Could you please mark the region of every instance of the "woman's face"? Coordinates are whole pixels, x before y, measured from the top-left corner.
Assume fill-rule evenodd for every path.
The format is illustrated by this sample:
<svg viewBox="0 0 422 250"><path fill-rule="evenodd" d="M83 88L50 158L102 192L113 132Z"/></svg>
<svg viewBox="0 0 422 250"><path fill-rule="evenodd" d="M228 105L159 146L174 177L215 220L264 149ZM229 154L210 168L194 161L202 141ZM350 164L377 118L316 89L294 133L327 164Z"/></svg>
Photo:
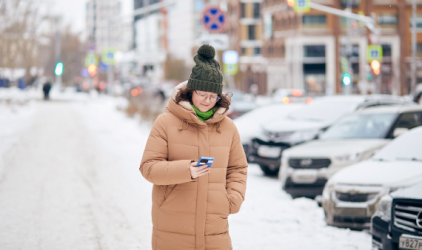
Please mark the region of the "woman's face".
<svg viewBox="0 0 422 250"><path fill-rule="evenodd" d="M212 109L215 105L218 98L218 94L211 92L207 92L203 91L195 90L192 95L192 100L193 104L196 108L202 112L206 112Z"/></svg>

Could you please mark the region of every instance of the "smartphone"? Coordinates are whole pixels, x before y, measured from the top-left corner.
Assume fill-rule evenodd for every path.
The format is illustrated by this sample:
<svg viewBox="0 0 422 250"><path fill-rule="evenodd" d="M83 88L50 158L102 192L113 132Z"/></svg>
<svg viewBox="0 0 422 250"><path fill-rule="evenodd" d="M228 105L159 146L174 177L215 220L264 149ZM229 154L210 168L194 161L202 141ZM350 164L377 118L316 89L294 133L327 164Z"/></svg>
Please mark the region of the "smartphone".
<svg viewBox="0 0 422 250"><path fill-rule="evenodd" d="M207 167L211 167L212 163L213 165L214 159L213 157L201 157L198 161L197 165L196 166L198 167L203 165L206 164L209 166Z"/></svg>

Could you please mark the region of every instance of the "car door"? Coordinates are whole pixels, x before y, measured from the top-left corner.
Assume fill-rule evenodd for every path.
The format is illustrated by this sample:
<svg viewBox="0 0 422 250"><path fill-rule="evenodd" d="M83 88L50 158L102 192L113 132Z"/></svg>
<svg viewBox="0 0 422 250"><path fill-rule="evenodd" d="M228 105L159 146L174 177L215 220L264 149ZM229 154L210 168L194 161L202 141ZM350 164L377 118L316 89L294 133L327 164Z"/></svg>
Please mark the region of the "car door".
<svg viewBox="0 0 422 250"><path fill-rule="evenodd" d="M422 125L422 112L408 112L406 113L402 113L398 118L389 133L388 138L394 138L403 133L415 127L420 126Z"/></svg>

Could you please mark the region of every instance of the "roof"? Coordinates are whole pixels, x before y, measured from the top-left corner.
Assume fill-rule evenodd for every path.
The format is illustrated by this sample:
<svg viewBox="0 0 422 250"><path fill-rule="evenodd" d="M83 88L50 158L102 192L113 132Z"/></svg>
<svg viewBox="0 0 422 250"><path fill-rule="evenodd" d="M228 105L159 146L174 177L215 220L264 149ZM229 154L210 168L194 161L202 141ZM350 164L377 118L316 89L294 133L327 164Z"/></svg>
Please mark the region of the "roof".
<svg viewBox="0 0 422 250"><path fill-rule="evenodd" d="M410 105L406 104L408 105L394 105L388 106L390 105L384 106L380 106L372 107L357 111L355 113L369 114L376 113L397 113L416 112L422 112L422 105Z"/></svg>
<svg viewBox="0 0 422 250"><path fill-rule="evenodd" d="M385 100L402 100L400 101L406 102L406 101L403 97L391 95L381 94L375 94L371 95L335 95L323 96L315 98L315 100L322 101L322 100L327 101L332 101L330 100L337 101L355 101L359 102L360 101L364 102L364 101Z"/></svg>

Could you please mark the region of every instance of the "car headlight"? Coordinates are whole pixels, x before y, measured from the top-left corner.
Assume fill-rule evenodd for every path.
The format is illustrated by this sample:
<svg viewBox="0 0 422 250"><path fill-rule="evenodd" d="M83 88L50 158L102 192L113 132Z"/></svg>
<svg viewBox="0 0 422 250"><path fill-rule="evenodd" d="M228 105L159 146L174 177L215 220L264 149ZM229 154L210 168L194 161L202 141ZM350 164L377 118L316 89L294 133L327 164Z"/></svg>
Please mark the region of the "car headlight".
<svg viewBox="0 0 422 250"><path fill-rule="evenodd" d="M323 195L322 193L323 199L324 200L329 200L330 198L330 194L331 194L334 187L334 183L328 182L327 182L323 190Z"/></svg>
<svg viewBox="0 0 422 250"><path fill-rule="evenodd" d="M362 154L359 152L353 152L355 153L344 154L346 155L341 155L334 157L337 162L344 163L355 161L359 159Z"/></svg>
<svg viewBox="0 0 422 250"><path fill-rule="evenodd" d="M320 130L319 129L317 130L313 130L299 131L294 133L290 136L290 140L292 144L296 144L302 142L308 141L314 139L318 134Z"/></svg>
<svg viewBox="0 0 422 250"><path fill-rule="evenodd" d="M380 202L379 202L376 214L386 221L391 221L391 213L392 201L392 197L388 194L381 198Z"/></svg>

